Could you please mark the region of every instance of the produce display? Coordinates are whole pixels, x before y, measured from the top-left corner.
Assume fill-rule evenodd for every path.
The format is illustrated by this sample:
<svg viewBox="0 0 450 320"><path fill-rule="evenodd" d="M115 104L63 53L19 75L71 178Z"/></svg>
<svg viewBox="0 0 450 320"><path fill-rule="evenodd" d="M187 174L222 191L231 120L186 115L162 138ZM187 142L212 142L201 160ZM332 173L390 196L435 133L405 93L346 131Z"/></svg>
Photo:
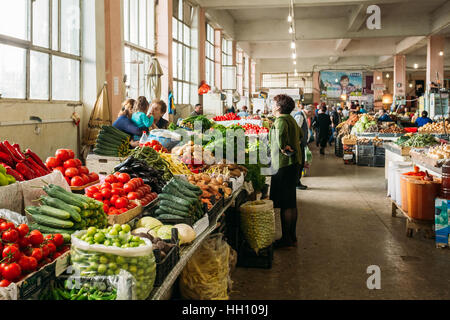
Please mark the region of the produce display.
<svg viewBox="0 0 450 320"><path fill-rule="evenodd" d="M355 135L351 135L349 134L342 137L342 143L344 144L353 145L357 144L357 137Z"/></svg>
<svg viewBox="0 0 450 320"><path fill-rule="evenodd" d="M2 142L0 142L0 163L6 170L6 174L14 177L18 181L22 181L31 180L52 173L45 165L39 157L28 148L23 154L18 144L11 145L6 139ZM0 181L0 186L2 185Z"/></svg>
<svg viewBox="0 0 450 320"><path fill-rule="evenodd" d="M93 150L95 154L104 156L121 157L126 157L130 151L129 146L130 140L130 136L127 134L112 126L103 126L98 135L96 142L95 149Z"/></svg>
<svg viewBox="0 0 450 320"><path fill-rule="evenodd" d="M234 113L229 113L223 116L217 116L213 118L214 121L219 122L224 121L228 121L241 120L241 118Z"/></svg>
<svg viewBox="0 0 450 320"><path fill-rule="evenodd" d="M158 170L153 167L148 165L148 162L134 158L135 157L130 157L113 169L118 173L125 173L129 175L132 179L138 178L142 178L143 183L150 186L152 191L157 193L161 193L163 188L168 180L168 176L164 170Z"/></svg>
<svg viewBox="0 0 450 320"><path fill-rule="evenodd" d="M450 145L445 144L441 144L441 145L433 147L430 147L427 153L426 154L428 157L437 160L446 159L450 159Z"/></svg>
<svg viewBox="0 0 450 320"><path fill-rule="evenodd" d="M377 132L378 130L378 126L376 121L374 117L365 114L356 122L351 131L351 134L361 133L368 132Z"/></svg>
<svg viewBox="0 0 450 320"><path fill-rule="evenodd" d="M431 146L438 144L438 143L435 138L435 137L429 134L413 134L415 135L410 135L402 137L396 141L397 144L401 146L407 147L411 147L420 148Z"/></svg>
<svg viewBox="0 0 450 320"><path fill-rule="evenodd" d="M169 153L169 151L164 147L162 145L159 141L155 140L151 140L151 141L144 143L140 143L139 146L142 147L148 147L152 148L156 151L162 153Z"/></svg>
<svg viewBox="0 0 450 320"><path fill-rule="evenodd" d="M2 186L6 186L12 184L16 182L16 179L11 175L7 174L6 168L2 165L0 165L0 187Z"/></svg>
<svg viewBox="0 0 450 320"><path fill-rule="evenodd" d="M140 219L136 225L137 229L133 230L132 234L140 232L147 233L153 237L153 239L158 239L158 233L159 229L163 226L162 222L152 217L147 216ZM176 228L178 231L178 238L181 245L190 243L195 240L196 234L192 227L188 225L184 224L178 224L170 228ZM171 231L168 238L169 240L171 236ZM151 241L154 243L154 240Z"/></svg>
<svg viewBox="0 0 450 320"><path fill-rule="evenodd" d="M428 123L418 129L418 132L421 133L440 134L445 134L444 127L444 125L442 121L437 121L439 122ZM445 124L447 133L450 133L450 122L446 121Z"/></svg>
<svg viewBox="0 0 450 320"><path fill-rule="evenodd" d="M169 254L170 250L174 247L176 247L176 244L167 242L157 236L155 236L151 234L149 229L143 228L139 228L132 231L132 235L137 236L142 238L146 238L152 242L153 247L154 251L157 248L160 252L161 259L163 259ZM169 226L170 230L173 226Z"/></svg>
<svg viewBox="0 0 450 320"><path fill-rule="evenodd" d="M139 205L143 206L147 205L157 198L157 195L149 185L145 184L142 178L131 178L129 174L117 172L113 175L106 176L105 182L101 185L88 187L85 195L103 203L103 211L109 215L119 215L133 209Z"/></svg>
<svg viewBox="0 0 450 320"><path fill-rule="evenodd" d="M191 184L196 186L204 192L200 195L202 203L207 204L209 210L211 210L215 203L215 202L219 200L224 196L227 198L231 197L232 190L227 182L224 182L222 177L218 177L216 178L204 173L205 174L199 174L188 176L188 180Z"/></svg>
<svg viewBox="0 0 450 320"><path fill-rule="evenodd" d="M261 127L257 125L249 124L246 124L242 125L242 127L245 131L246 136L247 135L254 134L258 135L261 134L265 134L269 133L269 129L264 127Z"/></svg>
<svg viewBox="0 0 450 320"><path fill-rule="evenodd" d="M211 166L204 172L216 177L219 176L222 176L226 178L237 178L241 176L242 174L246 174L248 170L245 166L234 164L219 164Z"/></svg>
<svg viewBox="0 0 450 320"><path fill-rule="evenodd" d="M68 280L55 282L52 288L53 289L45 290L40 294L39 300L103 300L107 301L112 300L116 300L117 296L117 291L115 288L109 287L103 282L85 283L78 289L76 287L77 284L75 279L71 281Z"/></svg>
<svg viewBox="0 0 450 320"><path fill-rule="evenodd" d="M161 158L165 160L169 165L169 169L173 175L188 175L192 174L187 165L180 161L177 156L167 153L160 153Z"/></svg>
<svg viewBox="0 0 450 320"><path fill-rule="evenodd" d="M30 206L25 209L28 214L30 214L34 222L31 226L36 229L44 233L59 233L68 235L74 233L75 231L85 229L92 226L107 227L107 218L103 208L103 203L82 195L74 194L58 186L52 185L42 187L48 195L40 198L39 200L42 205L40 207L34 206Z"/></svg>
<svg viewBox="0 0 450 320"><path fill-rule="evenodd" d="M74 269L80 272L80 276L117 275L122 269L131 273L136 280L137 288L137 297L139 300L146 299L153 288L154 281L156 276L156 265L152 246L149 240L131 235L131 227L128 225L119 225L117 224L106 229L98 229L94 227L90 228L86 231L80 231L72 236L71 259Z"/></svg>
<svg viewBox="0 0 450 320"><path fill-rule="evenodd" d="M365 138L361 138L357 139L357 144L360 145L373 145L379 147L380 147L383 145L384 141L378 137L375 137L371 139Z"/></svg>
<svg viewBox="0 0 450 320"><path fill-rule="evenodd" d="M208 150L199 145L194 145L194 142L190 141L184 145L173 148L172 153L179 157L182 162L187 165L190 170L194 173L198 173L205 168L205 164L211 164L215 162L215 159L211 151Z"/></svg>
<svg viewBox="0 0 450 320"><path fill-rule="evenodd" d="M99 177L97 173L90 173L88 168L82 165L81 160L75 158L75 154L72 150L68 149L60 149L56 151L55 157L51 157L47 158L46 163L47 168L52 171L60 171L65 178L70 187L82 187L99 181Z"/></svg>
<svg viewBox="0 0 450 320"><path fill-rule="evenodd" d="M383 128L383 127L378 130L378 133L391 134L398 133L402 133L405 131L399 127L395 124L390 124L387 128Z"/></svg>
<svg viewBox="0 0 450 320"><path fill-rule="evenodd" d="M59 257L65 252L69 250L69 247L64 245L64 237L60 234L50 234L45 236L38 230L30 229L28 225L22 224L16 227L14 223L4 219L0 219L0 231L1 235L0 248L2 259L0 266L0 287L7 287L13 282L17 282L21 280L29 274L38 270L45 265L50 263Z"/></svg>
<svg viewBox="0 0 450 320"><path fill-rule="evenodd" d="M159 208L155 211L156 219L160 220L163 219L178 220L182 221L186 218L192 218L193 222L195 222L204 216L204 214L201 202L199 197L203 194L203 190L199 187L195 186L184 180L179 178L173 178L163 189L162 193L158 195L159 201Z"/></svg>
<svg viewBox="0 0 450 320"><path fill-rule="evenodd" d="M180 127L192 130L196 129L195 128L195 123L197 122L201 122L202 128L202 132L204 132L208 130L212 127L213 124L211 122L206 116L201 115L199 116L192 116L182 120L180 124Z"/></svg>
<svg viewBox="0 0 450 320"><path fill-rule="evenodd" d="M161 157L159 153L152 148L148 147L140 147L135 149L131 152L130 157L135 159L142 160L150 167L157 170L163 171L163 177L165 181L169 181L174 175L170 172L168 163L164 161Z"/></svg>

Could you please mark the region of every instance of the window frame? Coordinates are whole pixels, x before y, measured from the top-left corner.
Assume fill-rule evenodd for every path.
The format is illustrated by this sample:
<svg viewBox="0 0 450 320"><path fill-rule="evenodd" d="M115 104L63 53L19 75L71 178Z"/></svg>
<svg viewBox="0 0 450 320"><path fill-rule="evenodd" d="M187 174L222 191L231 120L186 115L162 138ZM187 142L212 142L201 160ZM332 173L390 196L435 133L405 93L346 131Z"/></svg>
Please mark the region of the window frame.
<svg viewBox="0 0 450 320"><path fill-rule="evenodd" d="M211 75L210 76L212 75L212 79L211 83L208 83L209 79L205 79L210 86L213 87L215 86L215 54L214 33L214 27L206 21L206 31L205 52L205 58L206 63L205 68L205 78L207 78L206 73L206 67L209 63ZM212 50L212 58L208 56L208 44ZM213 30L212 31L212 39L208 39L209 29Z"/></svg>
<svg viewBox="0 0 450 320"><path fill-rule="evenodd" d="M61 51L61 24L62 20L61 7L61 0L49 0L49 22L48 37L49 39L48 48L38 46L33 44L33 1L27 1L27 35L29 40L25 40L16 38L2 34L0 34L0 44L20 48L26 50L26 55L25 68L26 72L25 79L25 98L8 98L0 97L0 102L26 102L33 103L72 104L76 106L82 104L83 90L82 82L83 76L83 70L82 66L83 60L83 50L82 46L83 36L83 13L82 0L79 0L79 16L80 20L79 45L79 55L71 54ZM53 56L79 61L79 100L54 100L52 92L53 87L52 83L53 77ZM48 54L49 59L48 98L47 100L39 99L30 99L31 85L30 81L31 67L31 51L35 51L41 53ZM57 50L53 50L53 1L57 1L58 5L58 43Z"/></svg>
<svg viewBox="0 0 450 320"><path fill-rule="evenodd" d="M293 82L292 78L295 78L295 74L296 73L288 72L281 72L277 73L271 72L267 72L269 73L261 73L260 76L261 84L261 88L268 89L303 89L305 93L313 93L311 92L306 92L306 89L311 89L307 91L311 91L313 89L312 86L312 74L307 72L301 73L299 71L297 78L305 78L305 85L304 87L300 86L296 87L297 86L291 86L292 81ZM264 76L267 75L284 75L287 86L285 87L266 86L264 82ZM306 86L310 83L311 87Z"/></svg>
<svg viewBox="0 0 450 320"><path fill-rule="evenodd" d="M152 59L156 55L148 50L138 47L130 45L126 43L125 43L123 48L124 52L124 74L127 75L127 80L130 80L128 79L132 77L126 73L126 69L125 66L128 62L129 63L131 64L131 60L130 62L125 61L125 50L127 49L136 51L139 53L149 55ZM145 96L145 86L148 85L147 80L148 79L144 78L144 92L141 94L139 85L138 88L133 88L137 90L137 97L141 96ZM130 90L131 86L131 82L128 88L125 82L126 96L125 94L126 98L134 98L132 97L127 95L127 92ZM146 72L148 71L144 70L144 76L147 76ZM139 84L139 80L138 78L138 82ZM145 61L144 64L145 66Z"/></svg>
<svg viewBox="0 0 450 320"><path fill-rule="evenodd" d="M140 18L139 13L137 19L137 43L131 42L131 14L130 9L131 7L130 0L123 0L123 5L124 41L124 45L135 48L137 50L154 55L156 54L156 0L150 0L153 4L153 32L152 36L153 40L152 46L149 46L149 35L148 4L148 0L147 1L146 14L147 18L145 22L145 26L146 34L145 41L147 45L146 47L140 45ZM128 21L128 36L125 31L126 29L125 24L126 19ZM125 19L125 9L126 5L127 7L128 18ZM138 12L140 11L140 1L136 0L138 5Z"/></svg>

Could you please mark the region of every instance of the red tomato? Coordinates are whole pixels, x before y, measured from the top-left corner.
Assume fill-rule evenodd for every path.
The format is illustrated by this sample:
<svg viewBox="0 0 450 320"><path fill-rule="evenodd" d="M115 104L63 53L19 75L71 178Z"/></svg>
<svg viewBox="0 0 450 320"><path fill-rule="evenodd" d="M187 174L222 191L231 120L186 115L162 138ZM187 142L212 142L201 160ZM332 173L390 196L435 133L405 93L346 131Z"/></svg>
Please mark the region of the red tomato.
<svg viewBox="0 0 450 320"><path fill-rule="evenodd" d="M56 246L53 242L49 242L48 241L47 246L49 250L49 253L50 255L56 252Z"/></svg>
<svg viewBox="0 0 450 320"><path fill-rule="evenodd" d="M89 174L89 179L90 177L91 182L99 181L99 175L96 173L93 172Z"/></svg>
<svg viewBox="0 0 450 320"><path fill-rule="evenodd" d="M23 256L19 259L18 263L22 270L23 271L29 271L31 270L30 265L30 260L29 262L30 257L24 256ZM33 259L35 258L30 258Z"/></svg>
<svg viewBox="0 0 450 320"><path fill-rule="evenodd" d="M74 159L76 163L76 167L78 168L82 166L82 164L81 160L77 159Z"/></svg>
<svg viewBox="0 0 450 320"><path fill-rule="evenodd" d="M144 206L146 206L148 203L148 201L144 199L141 200L141 205Z"/></svg>
<svg viewBox="0 0 450 320"><path fill-rule="evenodd" d="M87 188L86 191L93 194L100 192L98 187L96 186L91 186Z"/></svg>
<svg viewBox="0 0 450 320"><path fill-rule="evenodd" d="M71 180L70 185L76 187L80 187L84 185L84 180L79 176L74 176ZM67 169L69 170L73 169L77 170L74 168L70 168L72 169Z"/></svg>
<svg viewBox="0 0 450 320"><path fill-rule="evenodd" d="M135 202L130 202L129 207L131 209L132 209L138 206Z"/></svg>
<svg viewBox="0 0 450 320"><path fill-rule="evenodd" d="M3 260L4 258L7 263L10 263L18 261L22 255L22 254L19 249L15 246L7 245L3 250L2 254Z"/></svg>
<svg viewBox="0 0 450 320"><path fill-rule="evenodd" d="M43 258L43 253L41 248L35 248L32 250L31 257L35 258L38 262Z"/></svg>
<svg viewBox="0 0 450 320"><path fill-rule="evenodd" d="M69 159L73 159L75 156L75 155L74 151L70 149L66 149L68 153Z"/></svg>
<svg viewBox="0 0 450 320"><path fill-rule="evenodd" d="M79 170L76 168L70 167L72 168L67 168L65 171L64 175L67 177L72 178L79 175Z"/></svg>
<svg viewBox="0 0 450 320"><path fill-rule="evenodd" d="M79 170L81 174L84 174L89 175L89 169L85 166L80 166Z"/></svg>
<svg viewBox="0 0 450 320"><path fill-rule="evenodd" d="M39 230L34 230L30 232L29 239L30 244L35 245L40 245L43 243L44 239L43 235L42 234Z"/></svg>
<svg viewBox="0 0 450 320"><path fill-rule="evenodd" d="M69 186L71 185L71 179L68 177L64 177L66 181Z"/></svg>
<svg viewBox="0 0 450 320"><path fill-rule="evenodd" d="M116 195L120 197L124 195L125 195L125 191L121 188L113 188L111 192L113 194L111 195Z"/></svg>
<svg viewBox="0 0 450 320"><path fill-rule="evenodd" d="M130 200L135 200L139 198L139 195L135 192L130 192L129 194L128 192L127 198Z"/></svg>
<svg viewBox="0 0 450 320"><path fill-rule="evenodd" d="M65 171L64 167L60 166L59 167L53 168L53 172L56 171L60 171L63 175L64 177Z"/></svg>
<svg viewBox="0 0 450 320"><path fill-rule="evenodd" d="M54 168L59 167L61 165L61 161L54 157L48 157L45 164L46 164L47 167L51 169Z"/></svg>
<svg viewBox="0 0 450 320"><path fill-rule="evenodd" d="M131 179L129 174L125 173L120 173L122 174L119 174L117 178L118 178L119 182L123 183L124 184L130 181L130 179Z"/></svg>
<svg viewBox="0 0 450 320"><path fill-rule="evenodd" d="M109 206L110 204L110 200L109 199L105 199L104 201L103 199L103 203Z"/></svg>
<svg viewBox="0 0 450 320"><path fill-rule="evenodd" d="M124 186L124 184L120 182L116 183L113 183L112 186L113 190L115 188L123 188Z"/></svg>
<svg viewBox="0 0 450 320"><path fill-rule="evenodd" d="M37 269L38 261L33 257L29 257L28 260L29 258L30 271L35 271Z"/></svg>
<svg viewBox="0 0 450 320"><path fill-rule="evenodd" d="M57 252L53 254L53 259L56 259L60 257L63 253L59 252Z"/></svg>
<svg viewBox="0 0 450 320"><path fill-rule="evenodd" d="M101 189L111 189L112 187L110 183L106 182L102 184L100 188Z"/></svg>
<svg viewBox="0 0 450 320"><path fill-rule="evenodd" d="M6 280L13 281L17 279L21 275L22 271L18 263L12 263L10 264L5 266L2 271L2 275Z"/></svg>
<svg viewBox="0 0 450 320"><path fill-rule="evenodd" d="M114 175L116 178L116 180L121 173L119 172L115 172Z"/></svg>
<svg viewBox="0 0 450 320"><path fill-rule="evenodd" d="M139 189L135 192L137 193L139 197L137 198L142 199L145 195L141 189Z"/></svg>
<svg viewBox="0 0 450 320"><path fill-rule="evenodd" d="M55 154L56 158L57 159L61 162L64 162L70 159L70 155L67 149L58 149Z"/></svg>
<svg viewBox="0 0 450 320"><path fill-rule="evenodd" d="M114 206L116 201L117 201L118 198L120 198L120 195L112 195L112 197L110 199L110 205L113 206Z"/></svg>
<svg viewBox="0 0 450 320"><path fill-rule="evenodd" d="M47 258L50 253L50 249L47 244L43 244L45 245L42 245L41 249L42 249L43 258Z"/></svg>
<svg viewBox="0 0 450 320"><path fill-rule="evenodd" d="M135 185L131 182L127 183L123 186L124 191L127 193L127 194L131 192L135 191Z"/></svg>
<svg viewBox="0 0 450 320"><path fill-rule="evenodd" d="M110 199L112 194L111 191L112 190L107 189L103 189L102 188L101 193L104 199Z"/></svg>
<svg viewBox="0 0 450 320"><path fill-rule="evenodd" d="M4 243L15 243L19 238L19 232L15 229L10 229L10 230L3 232L1 238Z"/></svg>
<svg viewBox="0 0 450 320"><path fill-rule="evenodd" d="M152 190L150 186L145 184L144 184L142 188L144 188L146 191L146 193L151 193Z"/></svg>
<svg viewBox="0 0 450 320"><path fill-rule="evenodd" d="M95 193L93 196L94 199L98 201L102 201L103 199L103 197L101 193Z"/></svg>
<svg viewBox="0 0 450 320"><path fill-rule="evenodd" d="M66 169L71 168L75 168L77 167L77 163L74 159L70 159L64 162L64 168Z"/></svg>
<svg viewBox="0 0 450 320"><path fill-rule="evenodd" d="M144 184L144 182L142 178L137 178L138 182L139 182L139 186L143 186Z"/></svg>
<svg viewBox="0 0 450 320"><path fill-rule="evenodd" d="M104 204L103 206L103 210L105 213L109 212L109 205L108 204Z"/></svg>
<svg viewBox="0 0 450 320"><path fill-rule="evenodd" d="M11 281L4 279L0 281L0 287L8 287L11 283Z"/></svg>
<svg viewBox="0 0 450 320"><path fill-rule="evenodd" d="M5 231L9 229L15 228L15 225L13 223L9 222L2 222L4 223L0 224L0 231Z"/></svg>
<svg viewBox="0 0 450 320"><path fill-rule="evenodd" d="M90 183L91 181L88 175L84 174L81 174L81 179L82 177L84 184L82 185L86 185Z"/></svg>
<svg viewBox="0 0 450 320"><path fill-rule="evenodd" d="M115 207L119 209L125 208L127 207L129 202L127 198L123 197L122 197L118 199L117 199L115 203Z"/></svg>
<svg viewBox="0 0 450 320"><path fill-rule="evenodd" d="M110 175L105 178L105 182L108 183L113 184L111 183L116 183L117 181L116 177L114 175Z"/></svg>
<svg viewBox="0 0 450 320"><path fill-rule="evenodd" d="M120 214L122 214L128 211L128 209L127 208L123 208L119 210Z"/></svg>

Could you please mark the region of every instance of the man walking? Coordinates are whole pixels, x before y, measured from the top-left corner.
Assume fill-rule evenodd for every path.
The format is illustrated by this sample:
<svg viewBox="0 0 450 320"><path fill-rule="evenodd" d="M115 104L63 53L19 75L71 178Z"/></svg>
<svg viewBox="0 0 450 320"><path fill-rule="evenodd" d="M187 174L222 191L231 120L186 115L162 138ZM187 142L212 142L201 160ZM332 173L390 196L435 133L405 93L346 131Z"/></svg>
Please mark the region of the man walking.
<svg viewBox="0 0 450 320"><path fill-rule="evenodd" d="M302 173L304 168L305 162L306 154L305 150L308 144L310 137L310 131L308 121L309 118L311 118L314 112L314 109L312 105L308 105L294 114L294 118L301 129L303 133L303 136L301 142L301 151L303 155L301 164L300 169L299 178L297 186L297 189L303 190L307 189L307 186L303 185L301 182Z"/></svg>

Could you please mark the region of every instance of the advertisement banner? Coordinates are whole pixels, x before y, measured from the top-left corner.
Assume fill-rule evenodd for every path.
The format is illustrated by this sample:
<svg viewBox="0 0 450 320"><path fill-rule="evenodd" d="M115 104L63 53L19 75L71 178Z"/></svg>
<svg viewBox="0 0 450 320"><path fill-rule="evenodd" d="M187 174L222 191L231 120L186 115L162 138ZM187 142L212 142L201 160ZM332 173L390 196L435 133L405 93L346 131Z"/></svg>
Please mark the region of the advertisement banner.
<svg viewBox="0 0 450 320"><path fill-rule="evenodd" d="M348 96L362 96L363 79L362 72L356 71L320 71L320 89L322 97L331 98L340 98L344 93Z"/></svg>

